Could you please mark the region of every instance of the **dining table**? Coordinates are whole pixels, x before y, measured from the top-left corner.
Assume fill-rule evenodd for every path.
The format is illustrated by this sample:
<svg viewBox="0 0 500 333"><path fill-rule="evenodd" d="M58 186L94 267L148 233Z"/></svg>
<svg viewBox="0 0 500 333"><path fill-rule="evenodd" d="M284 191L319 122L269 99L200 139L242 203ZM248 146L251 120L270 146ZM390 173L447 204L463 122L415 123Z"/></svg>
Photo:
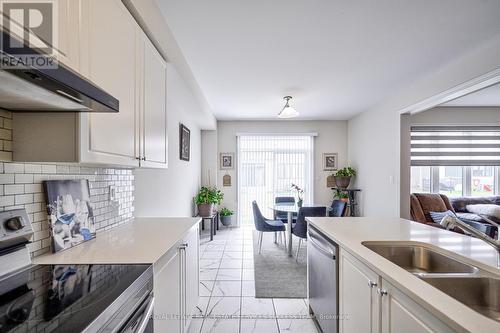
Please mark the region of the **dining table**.
<svg viewBox="0 0 500 333"><path fill-rule="evenodd" d="M286 232L287 242L287 252L289 257L293 256L292 251L293 246L292 241L292 231L293 215L298 213L301 207L326 207L326 216L328 216L329 211L333 209L329 206L321 204L303 204L300 208L297 204L285 203L279 203L269 207L269 208L276 212L285 213L287 214Z"/></svg>

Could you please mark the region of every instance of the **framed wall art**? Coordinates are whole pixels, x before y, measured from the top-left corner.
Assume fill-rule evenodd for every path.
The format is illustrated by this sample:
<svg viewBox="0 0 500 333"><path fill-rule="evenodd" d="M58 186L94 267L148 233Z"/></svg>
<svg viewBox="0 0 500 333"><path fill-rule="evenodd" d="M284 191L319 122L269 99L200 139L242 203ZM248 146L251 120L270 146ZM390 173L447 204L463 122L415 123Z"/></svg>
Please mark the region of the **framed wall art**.
<svg viewBox="0 0 500 333"><path fill-rule="evenodd" d="M225 170L234 168L234 153L220 153L220 169Z"/></svg>
<svg viewBox="0 0 500 333"><path fill-rule="evenodd" d="M323 169L326 171L334 171L338 169L338 153L323 153Z"/></svg>
<svg viewBox="0 0 500 333"><path fill-rule="evenodd" d="M185 125L181 124L180 123L179 132L179 143L180 159L185 161L189 161L190 159L190 131Z"/></svg>
<svg viewBox="0 0 500 333"><path fill-rule="evenodd" d="M93 239L96 235L94 215L90 202L90 193L88 180L50 180L43 182L51 228L52 238L53 252L58 252L72 247L89 240Z"/></svg>

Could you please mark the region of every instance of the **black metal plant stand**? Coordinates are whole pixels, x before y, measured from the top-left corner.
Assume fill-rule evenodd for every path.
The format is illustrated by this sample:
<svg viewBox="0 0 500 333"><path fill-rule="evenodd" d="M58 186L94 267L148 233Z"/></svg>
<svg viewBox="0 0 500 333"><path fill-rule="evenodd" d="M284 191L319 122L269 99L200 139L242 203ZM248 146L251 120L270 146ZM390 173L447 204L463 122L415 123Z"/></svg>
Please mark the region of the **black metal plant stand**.
<svg viewBox="0 0 500 333"><path fill-rule="evenodd" d="M361 192L361 189L344 189L336 187L333 187L332 190L342 192L344 192L348 194L348 199L349 217L353 217L357 216L357 208L358 204L356 196L357 192Z"/></svg>

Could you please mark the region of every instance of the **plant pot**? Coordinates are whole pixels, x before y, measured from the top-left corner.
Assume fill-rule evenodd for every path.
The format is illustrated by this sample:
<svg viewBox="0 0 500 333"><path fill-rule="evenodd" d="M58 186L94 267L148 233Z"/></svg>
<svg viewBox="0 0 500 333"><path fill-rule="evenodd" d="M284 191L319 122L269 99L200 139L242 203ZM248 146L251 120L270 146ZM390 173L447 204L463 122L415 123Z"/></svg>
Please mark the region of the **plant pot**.
<svg viewBox="0 0 500 333"><path fill-rule="evenodd" d="M300 209L303 205L303 200L298 200L297 203L297 205Z"/></svg>
<svg viewBox="0 0 500 333"><path fill-rule="evenodd" d="M199 216L204 217L208 217L213 216L214 208L214 204L198 204L198 212Z"/></svg>
<svg viewBox="0 0 500 333"><path fill-rule="evenodd" d="M347 198L341 198L340 200L343 202L348 203L349 199Z"/></svg>
<svg viewBox="0 0 500 333"><path fill-rule="evenodd" d="M337 187L343 189L347 189L350 183L351 177L347 176L348 177L345 176L341 177L335 177L335 180Z"/></svg>
<svg viewBox="0 0 500 333"><path fill-rule="evenodd" d="M223 225L227 227L231 225L232 223L232 215L228 215L230 216L220 216L220 221L222 224Z"/></svg>

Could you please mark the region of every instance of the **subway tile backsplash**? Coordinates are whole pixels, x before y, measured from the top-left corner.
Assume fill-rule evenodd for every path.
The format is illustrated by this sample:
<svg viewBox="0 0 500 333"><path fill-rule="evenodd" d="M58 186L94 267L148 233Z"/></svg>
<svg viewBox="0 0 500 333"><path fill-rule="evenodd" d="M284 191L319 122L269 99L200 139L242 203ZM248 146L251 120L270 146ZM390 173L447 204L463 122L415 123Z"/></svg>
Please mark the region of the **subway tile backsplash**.
<svg viewBox="0 0 500 333"><path fill-rule="evenodd" d="M31 246L32 257L51 251L51 244L50 229L43 190L42 181L47 180L80 179L88 179L90 184L90 192L96 224L97 232L109 229L129 221L133 218L134 184L133 169L90 167L71 164L45 164L0 162L0 211L21 208L26 208L35 232ZM110 201L109 190L110 186L114 186L116 194L114 200Z"/></svg>

